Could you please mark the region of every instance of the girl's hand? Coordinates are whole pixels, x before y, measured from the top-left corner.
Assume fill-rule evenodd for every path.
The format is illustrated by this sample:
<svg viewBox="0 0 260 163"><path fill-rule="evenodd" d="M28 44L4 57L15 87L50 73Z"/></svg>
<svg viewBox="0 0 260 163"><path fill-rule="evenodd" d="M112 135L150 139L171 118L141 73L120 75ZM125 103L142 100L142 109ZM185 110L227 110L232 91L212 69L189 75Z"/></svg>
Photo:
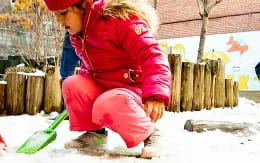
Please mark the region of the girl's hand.
<svg viewBox="0 0 260 163"><path fill-rule="evenodd" d="M147 101L146 101L144 106L144 110L147 116L149 116L151 118L152 122L155 122L160 119L163 115L165 108L165 104L162 102L154 100L149 100Z"/></svg>

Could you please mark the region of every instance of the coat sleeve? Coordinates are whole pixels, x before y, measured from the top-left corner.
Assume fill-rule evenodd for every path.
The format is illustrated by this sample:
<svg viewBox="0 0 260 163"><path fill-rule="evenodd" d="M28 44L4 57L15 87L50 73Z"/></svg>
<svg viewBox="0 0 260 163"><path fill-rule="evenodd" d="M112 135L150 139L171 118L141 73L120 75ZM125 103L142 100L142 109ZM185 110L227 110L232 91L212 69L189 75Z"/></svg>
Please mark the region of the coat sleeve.
<svg viewBox="0 0 260 163"><path fill-rule="evenodd" d="M170 99L171 78L171 74L167 57L160 49L158 43L153 34L149 30L146 25L144 21L136 18L131 18L127 20L118 20L117 25L116 33L119 44L123 47L127 54L129 54L134 63L142 67L143 72L142 95L143 101L150 99L154 99L162 101L168 106Z"/></svg>

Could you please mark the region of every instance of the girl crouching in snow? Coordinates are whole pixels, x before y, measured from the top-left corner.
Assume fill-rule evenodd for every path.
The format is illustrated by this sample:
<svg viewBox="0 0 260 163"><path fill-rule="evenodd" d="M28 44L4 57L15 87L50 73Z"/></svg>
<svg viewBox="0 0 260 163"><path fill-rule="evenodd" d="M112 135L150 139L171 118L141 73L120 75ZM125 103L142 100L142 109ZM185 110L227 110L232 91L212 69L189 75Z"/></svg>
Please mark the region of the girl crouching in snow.
<svg viewBox="0 0 260 163"><path fill-rule="evenodd" d="M170 85L171 77L167 57L159 48L158 43L153 34L156 31L157 17L153 8L142 0L112 0L108 1L100 0L44 0L49 10L55 12L58 20L70 34L71 41L81 61L81 69L79 74L69 77L63 82L63 95L69 116L70 126L70 130L75 131L85 131L85 133L77 138L72 140L65 144L65 148L79 148L90 151L102 151L105 147L107 134L106 127L119 134L126 144L128 148L134 147L144 142L141 158L149 158L158 156L159 152L159 146L158 139L160 135L154 124L162 117L166 106L169 104L170 94Z"/></svg>

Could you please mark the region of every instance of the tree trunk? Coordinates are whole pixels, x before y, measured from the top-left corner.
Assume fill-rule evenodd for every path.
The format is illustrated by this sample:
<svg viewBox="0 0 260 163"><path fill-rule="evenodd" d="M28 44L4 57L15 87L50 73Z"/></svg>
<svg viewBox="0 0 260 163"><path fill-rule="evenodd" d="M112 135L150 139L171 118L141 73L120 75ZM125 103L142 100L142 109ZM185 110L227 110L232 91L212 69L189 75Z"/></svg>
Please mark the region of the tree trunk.
<svg viewBox="0 0 260 163"><path fill-rule="evenodd" d="M7 83L5 82L0 82L0 114L4 112L5 110L5 101L6 91L6 87Z"/></svg>
<svg viewBox="0 0 260 163"><path fill-rule="evenodd" d="M181 55L177 54L170 54L169 53L168 58L170 64L172 77L171 100L171 102L169 108L167 108L167 112L168 111L180 112L180 99L181 81L181 68L182 64L181 59Z"/></svg>
<svg viewBox="0 0 260 163"><path fill-rule="evenodd" d="M25 107L24 101L25 103L25 90L26 76L21 74L13 73L8 73L7 76L7 83L6 102L6 108L7 114L14 115L23 114L24 112Z"/></svg>
<svg viewBox="0 0 260 163"><path fill-rule="evenodd" d="M208 19L210 12L216 5L222 1L223 0L197 0L197 2L199 9L199 13L202 18L202 24L200 36L200 41L199 46L197 59L197 63L201 62L202 56L204 53L204 49L205 41L207 33L207 27Z"/></svg>
<svg viewBox="0 0 260 163"><path fill-rule="evenodd" d="M198 50L197 63L201 62L202 56L204 52L205 41L206 41L207 30L208 16L203 16L202 19L202 24L200 36L199 48Z"/></svg>
<svg viewBox="0 0 260 163"><path fill-rule="evenodd" d="M41 76L28 76L27 83L26 103L26 113L31 114L29 115L34 115L37 113L39 113L42 107L43 103L43 98L44 82L44 78Z"/></svg>

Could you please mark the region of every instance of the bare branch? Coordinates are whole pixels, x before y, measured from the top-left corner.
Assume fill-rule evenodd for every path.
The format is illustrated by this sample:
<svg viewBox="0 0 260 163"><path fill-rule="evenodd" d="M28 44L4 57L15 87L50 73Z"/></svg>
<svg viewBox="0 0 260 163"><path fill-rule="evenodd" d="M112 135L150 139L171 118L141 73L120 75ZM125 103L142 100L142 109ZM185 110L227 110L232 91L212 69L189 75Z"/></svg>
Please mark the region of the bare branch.
<svg viewBox="0 0 260 163"><path fill-rule="evenodd" d="M204 11L204 9L203 0L197 0L197 2L199 9L199 13L201 17L203 17Z"/></svg>
<svg viewBox="0 0 260 163"><path fill-rule="evenodd" d="M214 0L212 3L211 2L207 8L207 11L210 12L216 5L222 1L223 0Z"/></svg>

